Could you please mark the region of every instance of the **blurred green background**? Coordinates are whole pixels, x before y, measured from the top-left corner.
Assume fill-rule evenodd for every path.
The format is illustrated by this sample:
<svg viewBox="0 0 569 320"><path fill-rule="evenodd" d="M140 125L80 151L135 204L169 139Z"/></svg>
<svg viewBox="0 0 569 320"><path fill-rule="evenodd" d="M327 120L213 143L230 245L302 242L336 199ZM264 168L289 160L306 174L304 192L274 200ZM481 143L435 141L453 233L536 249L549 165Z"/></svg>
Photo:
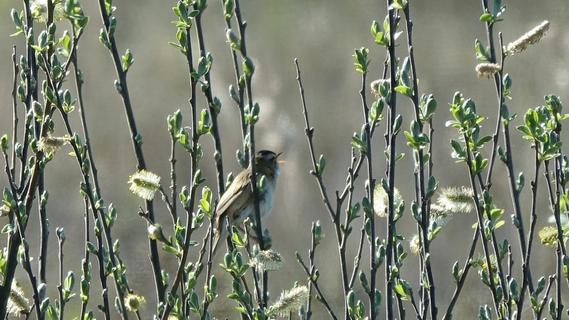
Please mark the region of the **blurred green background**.
<svg viewBox="0 0 569 320"><path fill-rule="evenodd" d="M309 245L311 220L321 219L328 241L319 250L317 257L322 276L322 285L340 311L341 288L334 235L315 182L308 173L310 166L293 63L294 56L300 59L312 124L316 129L316 152L326 154L328 163L325 181L330 192L343 187L350 154L350 139L353 132L360 129L359 75L354 71L352 54L355 47L369 46L372 62L370 79L379 77L386 52L374 44L368 31L372 20L383 21L385 14L384 1L360 0L345 1L335 0L242 0L242 11L248 23L247 36L248 51L255 63L254 96L262 110L257 132L257 147L282 151L287 162L283 165L273 214L265 222L273 237L274 248L286 259L284 270L271 276L271 293L275 298L282 289L306 278L293 257L296 250L305 255ZM484 26L479 22L481 7L478 1L439 0L435 1L410 1L415 24L414 42L421 93L433 93L440 105L435 122L434 173L442 186L467 185L464 166L451 160L448 142L456 133L443 126L448 117L448 104L454 92L459 91L476 100L480 112L490 118L484 129L488 135L493 129L496 104L495 91L492 80L477 78L475 72L474 39L486 39ZM79 62L85 77L84 92L93 145L105 200L119 210L119 219L113 235L121 241L121 255L126 260L131 287L146 295L150 303L146 310L147 319L153 311L150 265L147 260L146 223L136 215L142 202L128 191L127 179L135 170L135 161L120 99L113 86L115 74L108 52L97 40L101 22L95 1L82 1L90 21L79 48ZM129 72L129 86L138 125L144 139L144 149L150 170L162 176L165 186L169 173L169 139L165 117L179 108L183 111L185 124L189 122L187 65L179 51L167 44L175 39L172 10L175 1L116 1L118 22L117 39L120 50L132 49L136 62ZM556 94L569 104L569 4L562 0L508 0L505 21L497 25L507 44L543 20L551 21L551 29L539 44L507 61L506 70L513 78L513 100L508 103L511 113L523 114L527 108L542 103L544 94ZM50 284L55 291L57 269L55 227L63 226L69 240L66 244L66 268L79 271L83 245L83 207L78 190L80 178L74 159L60 151L49 165L46 181L50 197L48 208L51 229L50 244ZM240 170L233 154L241 145L237 110L229 99L228 86L234 82L230 53L227 45L220 1L211 0L204 17L207 50L214 55L212 78L213 93L223 101L220 121L224 150L224 165L227 172ZM475 215L454 218L431 246L439 306L442 313L454 289L450 269L455 260L465 261ZM0 7L0 133L9 133L11 126L11 52L14 44L22 55L22 39L8 37L14 30L9 14L10 8L22 6L18 1L4 0ZM480 304L490 303L489 296L472 271L457 310L456 319L474 318ZM498 205L506 208L506 226L499 230L499 239L507 238L517 251L518 245L510 220L511 208L504 165L497 163L493 188ZM398 164L397 185L409 204L413 197L412 157L400 136L399 146L408 156ZM535 242L534 274L551 273L554 269L553 251ZM526 171L528 195L532 153L516 132L514 142L517 169ZM385 170L381 130L374 143L376 179L382 178ZM409 257L402 276L417 286L417 257ZM28 235L36 265L38 240L37 217L33 214ZM417 229L407 211L398 228L409 238ZM407 99L399 99L406 129L412 117L411 106ZM203 169L211 186L215 184L210 153L206 153ZM181 184L187 184L188 159L181 155L178 167ZM546 223L549 211L546 199L542 196L539 206L539 225ZM234 305L224 301L214 307L215 314L221 316ZM165 224L170 218L164 207L158 206L158 219ZM406 47L403 36L397 49L399 58L406 57ZM174 260L164 255L166 268L173 270ZM207 152L212 150L212 140L207 136L204 142ZM207 105L201 94L197 99L200 107ZM525 216L529 215L526 195L524 205ZM361 197L364 177L356 194ZM385 224L382 220L380 236L384 237ZM60 22L58 33L68 26ZM80 128L76 116L73 127ZM514 268L519 270L519 258ZM21 283L27 280L20 274ZM325 318L323 312L316 319ZM0 182L6 185L3 175Z"/></svg>

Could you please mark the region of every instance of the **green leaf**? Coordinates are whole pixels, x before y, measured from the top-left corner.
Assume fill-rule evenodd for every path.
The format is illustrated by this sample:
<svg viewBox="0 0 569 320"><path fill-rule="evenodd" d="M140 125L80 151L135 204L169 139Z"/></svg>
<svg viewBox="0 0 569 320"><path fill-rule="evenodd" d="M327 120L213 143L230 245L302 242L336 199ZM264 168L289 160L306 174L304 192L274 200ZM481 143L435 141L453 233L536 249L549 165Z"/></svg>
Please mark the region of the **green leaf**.
<svg viewBox="0 0 569 320"><path fill-rule="evenodd" d="M254 73L255 69L255 66L253 62L249 57L245 57L243 63L243 71L245 75L249 78L251 78Z"/></svg>
<svg viewBox="0 0 569 320"><path fill-rule="evenodd" d="M510 97L511 93L512 83L513 82L511 77L510 75L506 73L504 76L503 81L502 80L503 84L504 93L503 93L505 97Z"/></svg>
<svg viewBox="0 0 569 320"><path fill-rule="evenodd" d="M75 281L74 273L71 271L70 270L65 278L63 288L68 291L74 290L73 289Z"/></svg>
<svg viewBox="0 0 569 320"><path fill-rule="evenodd" d="M455 281L456 282L458 283L462 274L462 271L460 270L459 263L458 261L455 261L452 268L452 274Z"/></svg>
<svg viewBox="0 0 569 320"><path fill-rule="evenodd" d="M123 70L126 72L127 72L134 62L133 54L131 53L130 49L127 49L124 55L121 57Z"/></svg>
<svg viewBox="0 0 569 320"><path fill-rule="evenodd" d="M430 176L428 182L427 190L426 192L426 196L427 198L431 198L434 193L438 188L438 183L436 179L432 176Z"/></svg>
<svg viewBox="0 0 569 320"><path fill-rule="evenodd" d="M426 122L431 119L435 112L436 112L437 106L437 102L435 98L434 98L432 94L428 94L430 95L423 95L421 98L420 104L421 112L421 121Z"/></svg>
<svg viewBox="0 0 569 320"><path fill-rule="evenodd" d="M476 57L478 61L483 62L490 62L490 56L487 50L477 38L475 41L475 47Z"/></svg>
<svg viewBox="0 0 569 320"><path fill-rule="evenodd" d="M402 121L403 120L401 115L399 114L398 114L395 119L392 129L393 130L393 134L396 135L400 132Z"/></svg>
<svg viewBox="0 0 569 320"><path fill-rule="evenodd" d="M202 189L202 198L200 199L199 208L209 216L210 218L213 213L213 205L212 200L213 202L213 194L210 188L206 186Z"/></svg>
<svg viewBox="0 0 569 320"><path fill-rule="evenodd" d="M389 42L389 33L385 29L380 26L378 22L374 20L371 26L371 30L370 30L376 44L383 46L388 46Z"/></svg>
<svg viewBox="0 0 569 320"><path fill-rule="evenodd" d="M398 10L404 10L407 5L407 0L394 0L392 4L391 3L391 8Z"/></svg>
<svg viewBox="0 0 569 320"><path fill-rule="evenodd" d="M370 62L368 59L369 50L363 47L359 49L356 49L354 54L353 55L353 56L355 60L354 64L356 68L356 72L357 71L363 74L366 74Z"/></svg>
<svg viewBox="0 0 569 320"><path fill-rule="evenodd" d="M21 15L16 9L12 8L10 12L10 14L11 18L17 29L21 29L20 30L24 28L22 20Z"/></svg>
<svg viewBox="0 0 569 320"><path fill-rule="evenodd" d="M514 301L518 301L520 296L519 286L515 278L511 278L509 282L509 290L511 294Z"/></svg>
<svg viewBox="0 0 569 320"><path fill-rule="evenodd" d="M233 15L234 5L234 1L232 0L224 0L224 11L225 19L231 19L231 18Z"/></svg>
<svg viewBox="0 0 569 320"><path fill-rule="evenodd" d="M367 152L367 146L357 133L354 133L353 137L352 135L351 145L360 152L363 153Z"/></svg>
<svg viewBox="0 0 569 320"><path fill-rule="evenodd" d="M4 152L8 150L9 146L9 138L7 134L3 134L1 138L0 137L0 142L1 150Z"/></svg>
<svg viewBox="0 0 569 320"><path fill-rule="evenodd" d="M406 280L400 279L394 288L394 289L396 293L402 300L406 300L406 301L411 299L412 291L412 289L410 285Z"/></svg>
<svg viewBox="0 0 569 320"><path fill-rule="evenodd" d="M181 257L182 252L180 250L173 246L167 245L166 244L163 246L163 250L174 255L178 257Z"/></svg>
<svg viewBox="0 0 569 320"><path fill-rule="evenodd" d="M385 104L384 99L380 99L373 102L371 107L370 109L369 118L369 122L373 125L378 121L382 120L383 119L383 115L382 114Z"/></svg>
<svg viewBox="0 0 569 320"><path fill-rule="evenodd" d="M456 140L451 140L451 146L453 150L453 152L452 157L456 159L463 160L467 159L466 158L466 152L463 148L461 144Z"/></svg>
<svg viewBox="0 0 569 320"><path fill-rule="evenodd" d="M395 91L408 97L412 97L412 88L402 85L400 85L394 88Z"/></svg>
<svg viewBox="0 0 569 320"><path fill-rule="evenodd" d="M359 276L360 283L366 292L370 292L370 290L369 283L365 274L363 271L360 271Z"/></svg>
<svg viewBox="0 0 569 320"><path fill-rule="evenodd" d="M242 248L246 246L247 244L247 238L242 236L239 232L238 228L236 226L232 226L232 235L231 240L232 238L232 243L236 246Z"/></svg>
<svg viewBox="0 0 569 320"><path fill-rule="evenodd" d="M498 18L505 12L505 7L502 3L502 0L494 0L493 8L492 13L495 19L494 18L494 22L502 21L503 20Z"/></svg>
<svg viewBox="0 0 569 320"><path fill-rule="evenodd" d="M516 190L517 192L521 192L522 191L525 184L525 177L523 173L524 172L520 172L516 180Z"/></svg>
<svg viewBox="0 0 569 320"><path fill-rule="evenodd" d="M182 115L180 109L178 109L172 114L167 116L168 130L169 131L171 136L176 140L180 138L179 136L181 132L182 128Z"/></svg>
<svg viewBox="0 0 569 320"><path fill-rule="evenodd" d="M203 135L209 133L211 128L209 112L206 109L202 110L200 115L200 119L198 122L198 129L197 131L198 135Z"/></svg>
<svg viewBox="0 0 569 320"><path fill-rule="evenodd" d="M481 22L486 22L490 23L493 22L494 18L493 15L487 12L483 13L479 18Z"/></svg>
<svg viewBox="0 0 569 320"><path fill-rule="evenodd" d="M481 320L490 320L492 319L491 312L490 308L486 305L483 306L480 306L478 319L479 318Z"/></svg>
<svg viewBox="0 0 569 320"><path fill-rule="evenodd" d="M415 139L411 133L407 131L404 131L403 133L406 138L408 142L408 145L412 148L417 149L418 147L418 145Z"/></svg>
<svg viewBox="0 0 569 320"><path fill-rule="evenodd" d="M498 229L504 225L505 225L505 221L504 220L500 220L496 222L494 226L495 231L497 229Z"/></svg>
<svg viewBox="0 0 569 320"><path fill-rule="evenodd" d="M493 139L492 138L491 136L485 136L483 137L477 141L477 146L480 147L481 147L488 142L489 142Z"/></svg>
<svg viewBox="0 0 569 320"><path fill-rule="evenodd" d="M325 169L326 165L326 158L321 154L318 161L316 169L317 174L321 177Z"/></svg>

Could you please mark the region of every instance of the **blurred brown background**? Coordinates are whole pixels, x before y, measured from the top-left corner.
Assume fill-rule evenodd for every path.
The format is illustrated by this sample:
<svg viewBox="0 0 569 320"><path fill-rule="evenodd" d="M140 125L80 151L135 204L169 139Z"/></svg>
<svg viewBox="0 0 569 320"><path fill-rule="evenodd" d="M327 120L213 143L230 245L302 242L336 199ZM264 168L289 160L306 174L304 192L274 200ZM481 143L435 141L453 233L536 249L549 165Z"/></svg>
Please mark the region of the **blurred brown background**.
<svg viewBox="0 0 569 320"><path fill-rule="evenodd" d="M265 221L272 234L274 246L286 259L284 270L271 277L271 293L275 298L280 290L306 278L294 259L295 250L307 254L311 220L322 220L328 242L319 249L317 259L322 275L322 284L332 301L339 302L341 295L334 236L314 180L308 173L310 166L292 58L300 57L312 125L316 128L316 152L326 154L328 163L325 180L330 192L342 188L349 159L351 134L360 129L359 75L354 71L352 54L355 47L369 46L372 63L370 79L379 77L385 52L373 43L369 31L371 20L383 21L385 14L384 1L360 0L347 1L331 0L242 0L243 13L248 23L248 50L257 67L254 79L254 96L262 110L257 132L258 147L284 152L287 163L283 166L273 215ZM478 1L439 0L435 1L410 1L415 24L414 39L421 93L433 93L439 102L436 124L435 174L442 186L467 184L464 166L451 160L448 142L455 134L443 124L449 118L448 103L457 89L475 100L481 113L491 118L485 125L487 135L493 130L496 102L493 82L475 76L474 39L486 39L484 27L479 21L481 7ZM101 21L94 1L83 1L90 22L79 47L79 61L85 76L85 98L94 150L106 203L112 202L119 211L119 220L114 230L115 237L121 240L121 254L127 262L129 279L133 288L145 294L150 303L145 312L147 319L153 313L150 265L148 261L145 222L135 214L142 202L128 191L127 178L136 168L120 98L112 86L115 74L108 52L97 40ZM149 169L161 175L166 186L168 174L169 139L165 117L180 107L183 111L186 126L189 120L187 101L189 97L187 68L178 50L167 44L175 39L172 10L175 1L128 1L116 1L118 22L117 41L122 52L128 48L134 53L135 63L129 74L129 85ZM513 78L513 100L508 103L511 112L523 115L526 109L541 103L545 94L556 94L569 104L569 5L563 0L535 1L507 1L505 20L497 26L508 43L545 19L551 22L551 29L539 44L507 61L506 70ZM75 160L60 152L50 164L46 179L50 197L48 209L52 234L50 245L51 287L55 290L57 245L54 228L63 226L69 240L66 244L66 267L78 272L82 253L82 203L78 190L80 180ZM239 170L234 154L241 144L236 108L229 99L228 86L234 82L229 50L226 42L220 1L211 0L204 18L207 48L214 56L212 75L213 92L224 102L220 119L226 172ZM450 270L455 260L464 261L475 217L471 215L454 218L431 246L439 304L442 313L453 291ZM22 54L22 39L8 37L14 30L9 14L10 8L22 6L19 1L0 1L0 133L8 133L11 126L11 51L14 44ZM489 296L472 272L456 313L456 319L474 318L480 304L490 303ZM510 222L510 202L504 165L497 163L494 181L497 203L508 210L504 217L508 224L499 231L500 239L507 237L515 250L519 247ZM399 146L408 156L398 164L398 186L409 205L412 198L412 156L400 136ZM526 189L528 193L532 158L529 147L515 133L514 144L517 169L526 172ZM554 270L553 252L537 242L532 267L536 276ZM381 130L374 143L376 178L381 179L385 170ZM402 275L417 287L417 257L409 257ZM416 229L408 210L398 229L409 237ZM408 99L401 98L400 108L406 129L411 119L411 106ZM34 214L29 232L33 253L37 257L37 219ZM179 163L180 184L187 183L188 160L181 155ZM215 186L209 153L203 164L210 185ZM550 213L544 196L538 213L543 225ZM234 305L225 301L216 306L216 315L222 315ZM165 223L170 219L164 208L158 206L158 219ZM403 58L407 51L401 39L397 54ZM203 140L206 150L211 150L212 140L208 136ZM200 107L206 106L202 95L197 99ZM383 238L385 227L383 222L379 227ZM365 177L360 179L359 198ZM527 200L523 212L529 216ZM225 282L221 294L225 296L227 288ZM164 262L173 263L173 259L164 257ZM92 309L99 302L93 297ZM321 312L317 319L326 317ZM318 312L324 311L316 304Z"/></svg>

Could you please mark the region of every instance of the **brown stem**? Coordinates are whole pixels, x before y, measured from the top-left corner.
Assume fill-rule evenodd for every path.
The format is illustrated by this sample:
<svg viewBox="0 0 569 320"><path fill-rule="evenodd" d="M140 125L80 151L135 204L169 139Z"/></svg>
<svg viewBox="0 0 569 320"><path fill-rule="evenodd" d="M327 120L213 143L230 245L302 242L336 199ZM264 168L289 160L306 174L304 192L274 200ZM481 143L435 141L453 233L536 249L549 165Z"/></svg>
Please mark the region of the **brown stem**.
<svg viewBox="0 0 569 320"><path fill-rule="evenodd" d="M127 120L129 126L132 143L137 162L137 170L146 170L146 165L141 142L141 136L137 128L128 88L127 79L127 73L123 69L121 60L116 43L114 35L110 32L110 18L106 8L105 0L99 0L99 7L101 16L107 36L109 40L110 46L109 50L113 60L118 79L119 93L123 101L124 109ZM165 296L165 289L162 280L160 259L156 240L149 239L150 259L152 266L155 284L157 299L160 302L164 302ZM153 200L146 200L146 210L150 223L155 223Z"/></svg>

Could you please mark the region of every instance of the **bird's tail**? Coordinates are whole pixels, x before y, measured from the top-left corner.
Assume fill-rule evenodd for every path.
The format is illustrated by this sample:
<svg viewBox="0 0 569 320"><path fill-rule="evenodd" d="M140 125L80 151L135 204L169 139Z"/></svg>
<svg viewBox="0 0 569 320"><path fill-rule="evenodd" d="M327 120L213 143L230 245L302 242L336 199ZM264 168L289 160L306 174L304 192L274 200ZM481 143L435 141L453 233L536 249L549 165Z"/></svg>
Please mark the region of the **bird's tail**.
<svg viewBox="0 0 569 320"><path fill-rule="evenodd" d="M220 230L215 229L214 231L214 235L212 241L213 245L212 250L212 257L215 256L216 251L219 245L219 244L221 237L221 232L218 231Z"/></svg>
<svg viewBox="0 0 569 320"><path fill-rule="evenodd" d="M213 246L212 249L212 257L215 256L216 251L219 246L221 240L223 236L224 231L224 221L225 219L221 217L218 217L215 222L215 226L213 231L214 235L212 241Z"/></svg>

